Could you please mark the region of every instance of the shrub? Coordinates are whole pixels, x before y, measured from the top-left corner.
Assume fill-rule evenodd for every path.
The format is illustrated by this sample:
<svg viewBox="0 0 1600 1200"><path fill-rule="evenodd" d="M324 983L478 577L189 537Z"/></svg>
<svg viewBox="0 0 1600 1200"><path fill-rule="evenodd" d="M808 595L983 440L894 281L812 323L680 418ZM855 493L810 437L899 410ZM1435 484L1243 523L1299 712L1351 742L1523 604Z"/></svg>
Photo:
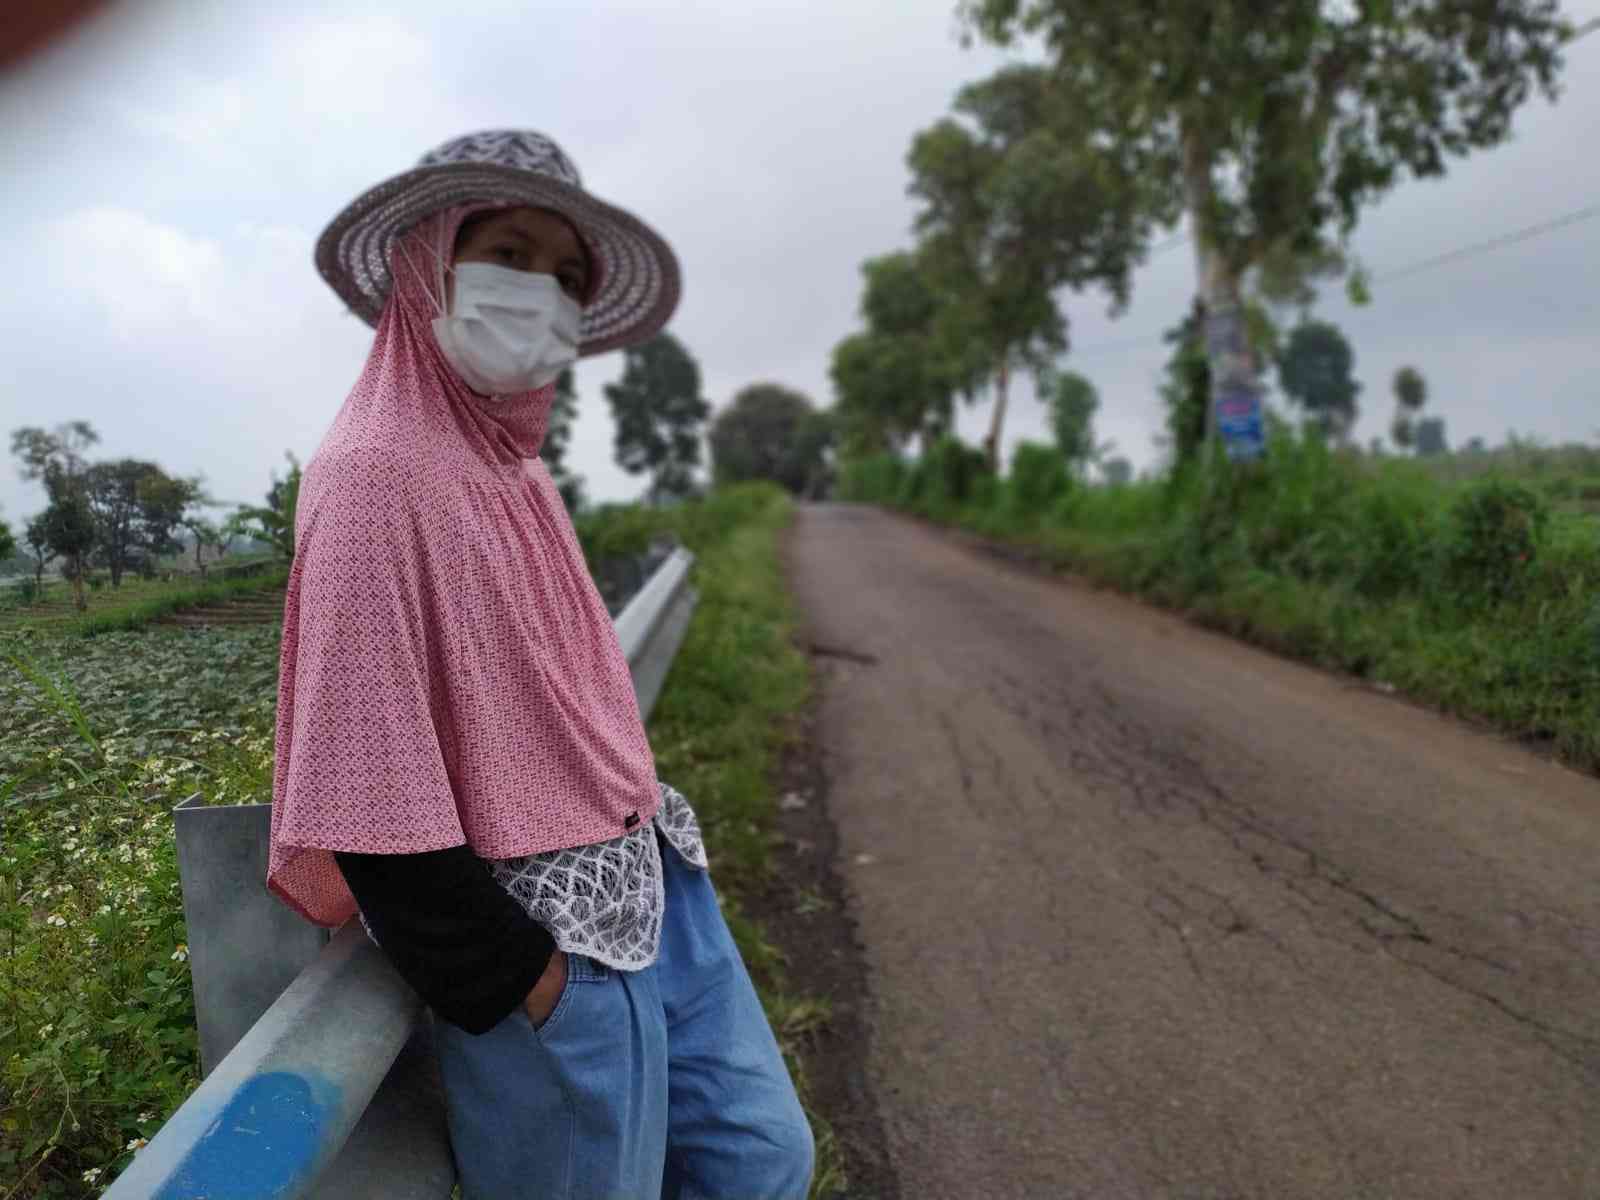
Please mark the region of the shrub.
<svg viewBox="0 0 1600 1200"><path fill-rule="evenodd" d="M985 457L981 450L968 446L955 438L946 436L936 441L923 458L929 472L921 483L920 498L928 508L942 509L963 504L971 499L976 482L981 476L989 474Z"/></svg>
<svg viewBox="0 0 1600 1200"><path fill-rule="evenodd" d="M1072 477L1065 458L1056 448L1043 444L1024 441L1016 447L1010 472L1004 488L1004 501L1009 514L1015 519L1029 523L1036 523L1049 513L1053 505L1072 489Z"/></svg>
<svg viewBox="0 0 1600 1200"><path fill-rule="evenodd" d="M1537 558L1550 513L1544 500L1527 486L1493 477L1466 487L1449 509L1442 581L1451 591L1451 598L1467 606L1499 604L1519 593Z"/></svg>
<svg viewBox="0 0 1600 1200"><path fill-rule="evenodd" d="M905 461L891 452L841 461L838 473L838 493L841 499L863 502L889 503L895 501L907 470Z"/></svg>

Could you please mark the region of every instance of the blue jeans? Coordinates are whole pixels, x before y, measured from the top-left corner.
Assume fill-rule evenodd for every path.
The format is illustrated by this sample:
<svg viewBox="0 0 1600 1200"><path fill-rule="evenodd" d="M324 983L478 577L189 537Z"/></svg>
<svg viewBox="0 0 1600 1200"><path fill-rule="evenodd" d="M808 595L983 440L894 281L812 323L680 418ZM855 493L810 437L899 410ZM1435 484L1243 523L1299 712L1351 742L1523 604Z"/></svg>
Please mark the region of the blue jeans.
<svg viewBox="0 0 1600 1200"><path fill-rule="evenodd" d="M435 1037L446 1094L450 1132L465 1200L804 1200L813 1166L813 1139L772 1032L718 905L708 874L689 866L663 841L665 904L659 959L640 971L616 971L580 955L569 955L567 987L549 1018L536 1029L521 1005L486 1034L474 1036L445 1021L435 1021Z"/></svg>

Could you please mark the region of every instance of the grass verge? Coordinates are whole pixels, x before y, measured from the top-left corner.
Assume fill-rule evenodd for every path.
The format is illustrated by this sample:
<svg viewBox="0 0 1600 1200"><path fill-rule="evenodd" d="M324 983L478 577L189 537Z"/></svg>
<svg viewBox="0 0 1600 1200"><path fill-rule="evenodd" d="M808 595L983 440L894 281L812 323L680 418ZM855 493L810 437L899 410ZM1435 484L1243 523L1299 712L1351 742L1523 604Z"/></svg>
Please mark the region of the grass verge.
<svg viewBox="0 0 1600 1200"><path fill-rule="evenodd" d="M1551 483L1487 471L1452 482L1435 463L1333 451L1317 439L1279 433L1264 463L1242 468L1200 463L1179 475L1126 486L1090 488L1076 482L1053 449L1020 447L1009 476L1001 480L984 471L977 453L954 442L937 443L920 461L882 456L847 465L842 474L845 497L887 505L1016 546L1036 558L1184 612L1199 622L1279 652L1373 680L1457 716L1475 719L1590 772L1600 768L1600 526L1588 513L1551 503Z"/></svg>
<svg viewBox="0 0 1600 1200"><path fill-rule="evenodd" d="M788 496L776 487L748 486L719 493L704 502L669 511L664 521L697 556L692 577L700 599L648 725L659 775L687 796L701 819L724 912L753 977L811 1120L818 1147L812 1197L834 1196L845 1187L844 1163L826 1117L812 1108L803 1053L829 1017L825 1004L792 989L781 953L746 912L745 897L760 892L772 867L774 775L792 720L809 697L808 663L790 639L796 616L781 576L777 538L793 513Z"/></svg>

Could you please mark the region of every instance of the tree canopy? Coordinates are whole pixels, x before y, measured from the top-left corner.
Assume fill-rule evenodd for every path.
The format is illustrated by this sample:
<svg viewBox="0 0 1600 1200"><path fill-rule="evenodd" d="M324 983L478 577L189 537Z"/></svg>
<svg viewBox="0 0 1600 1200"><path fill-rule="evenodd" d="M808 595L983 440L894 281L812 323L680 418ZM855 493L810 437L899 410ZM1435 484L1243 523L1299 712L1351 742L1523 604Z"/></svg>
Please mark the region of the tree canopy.
<svg viewBox="0 0 1600 1200"><path fill-rule="evenodd" d="M832 439L827 415L816 410L806 395L774 383L757 383L742 389L712 422L709 436L714 477L718 485L754 480L770 480L799 495L813 494L826 466L824 453Z"/></svg>
<svg viewBox="0 0 1600 1200"><path fill-rule="evenodd" d="M127 458L91 464L83 473L83 493L96 522L98 551L109 569L113 586L119 586L124 572L131 565L174 549L173 532L182 522L186 509L199 497L197 481L172 478L153 462Z"/></svg>
<svg viewBox="0 0 1600 1200"><path fill-rule="evenodd" d="M1099 406L1098 394L1092 383L1082 375L1068 371L1046 376L1047 398L1050 408L1050 421L1057 448L1070 466L1079 472L1096 456L1097 446L1093 426L1094 416Z"/></svg>
<svg viewBox="0 0 1600 1200"><path fill-rule="evenodd" d="M848 336L835 347L830 372L838 400L841 439L855 452L868 453L894 446L917 433L932 441L952 425L955 395L973 390L972 368L963 359L964 343L957 313L938 290L925 265L915 253L902 251L867 260L861 267L864 280L861 307L867 330Z"/></svg>
<svg viewBox="0 0 1600 1200"><path fill-rule="evenodd" d="M650 499L685 496L693 492L693 469L699 464L702 427L710 412L709 402L702 396L700 370L688 351L673 335L662 333L644 343L624 349L622 378L603 389L616 423L615 441L616 461L631 474L650 472Z"/></svg>
<svg viewBox="0 0 1600 1200"><path fill-rule="evenodd" d="M1303 321L1292 330L1278 362L1279 378L1285 394L1298 404L1312 423L1330 436L1341 437L1353 427L1359 412L1357 400L1362 385L1353 377L1354 353L1348 341L1336 326L1323 321Z"/></svg>
<svg viewBox="0 0 1600 1200"><path fill-rule="evenodd" d="M1424 407L1427 397L1427 386L1425 378L1418 369L1412 366L1403 366L1396 371L1392 385L1398 406L1407 413L1415 415Z"/></svg>
<svg viewBox="0 0 1600 1200"><path fill-rule="evenodd" d="M1075 165L1141 184L1122 193L1140 202L1128 216L1135 233L1189 216L1205 313L1210 370L1218 391L1259 400L1258 367L1237 351L1242 278L1276 251L1301 260L1325 255L1354 229L1360 211L1405 178L1441 175L1447 160L1506 140L1516 111L1536 89L1553 98L1567 27L1554 0L1481 0L1472 4L1411 0L1336 5L1328 0L1289 0L1266 9L1240 0L1195 3L1191 0L962 0L959 10L968 32L1003 45L1022 35L1043 39L1053 108L1028 110L1028 121L1055 130Z"/></svg>
<svg viewBox="0 0 1600 1200"><path fill-rule="evenodd" d="M1281 242L1310 250L1327 224L1352 229L1360 208L1381 196L1407 173L1422 178L1442 174L1447 159L1506 140L1514 113L1536 87L1553 98L1567 29L1555 0L1486 0L1468 5L1405 0L1350 5L1304 0L1275 5L1266 20L1260 6L1235 0L1198 4L1185 0L965 0L960 9L971 32L1003 44L1024 33L1041 36L1050 51L1053 74L1079 127L1091 133L1113 165L1130 167L1152 183L1150 219L1168 219L1181 206L1198 222L1202 239L1238 271Z"/></svg>
<svg viewBox="0 0 1600 1200"><path fill-rule="evenodd" d="M1059 289L1104 285L1118 306L1127 299L1130 271L1144 252L1144 231L1137 219L1144 208L1142 182L1114 159L1086 155L1088 133L1048 69L1018 63L960 91L949 116L914 137L907 161L913 177L908 191L922 203L914 225L922 241L919 256L939 292L946 296L951 328L961 335L947 339L947 355L968 377L994 380L995 404L985 453L996 468L1011 370L1045 371L1067 346L1067 323L1056 301Z"/></svg>

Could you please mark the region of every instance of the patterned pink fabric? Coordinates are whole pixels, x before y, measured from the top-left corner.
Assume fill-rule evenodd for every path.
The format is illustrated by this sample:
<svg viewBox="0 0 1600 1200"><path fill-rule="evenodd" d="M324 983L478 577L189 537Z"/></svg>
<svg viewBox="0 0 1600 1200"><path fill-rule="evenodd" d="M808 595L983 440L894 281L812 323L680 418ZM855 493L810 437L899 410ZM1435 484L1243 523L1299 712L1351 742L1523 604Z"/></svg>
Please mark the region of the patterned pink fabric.
<svg viewBox="0 0 1600 1200"><path fill-rule="evenodd" d="M570 519L538 452L554 395L553 388L493 401L473 394L447 365L430 330L444 262L469 205L431 216L396 243L394 287L362 375L304 473L297 515L297 550L287 593L281 655L269 887L314 923L337 926L356 911L331 850L406 854L466 844L485 859L521 856L613 839L653 817L661 798L626 663L607 612L586 568Z"/></svg>

